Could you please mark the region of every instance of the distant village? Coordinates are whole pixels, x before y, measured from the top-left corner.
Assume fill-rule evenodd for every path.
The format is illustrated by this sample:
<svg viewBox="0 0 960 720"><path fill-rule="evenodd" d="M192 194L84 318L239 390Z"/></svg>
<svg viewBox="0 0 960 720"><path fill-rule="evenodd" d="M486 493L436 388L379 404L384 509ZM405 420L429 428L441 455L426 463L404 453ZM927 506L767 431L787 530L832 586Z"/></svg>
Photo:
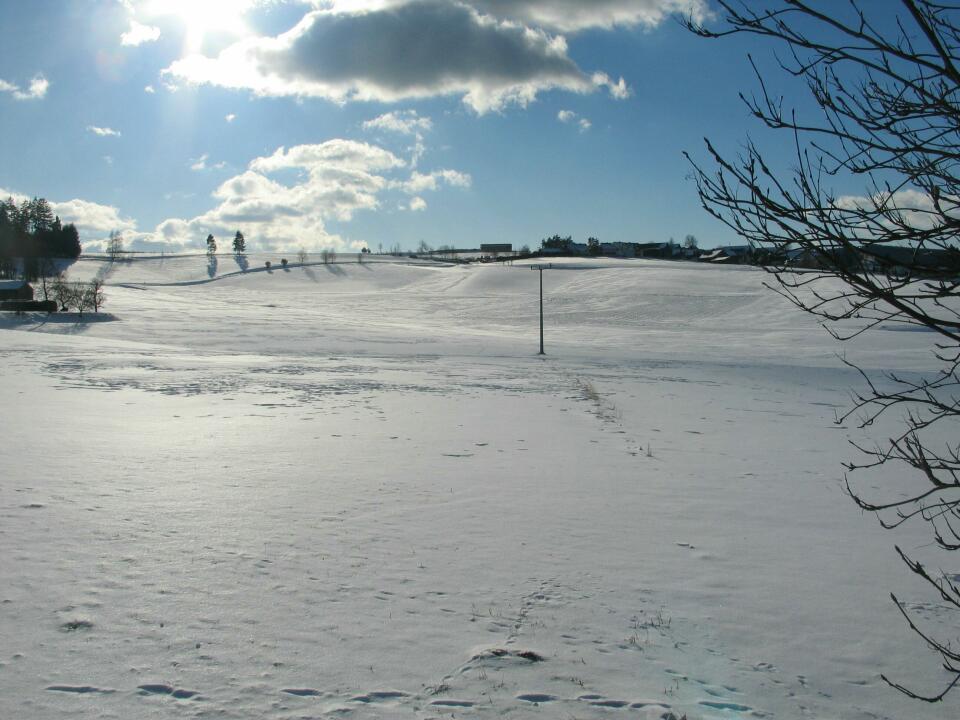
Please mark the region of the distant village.
<svg viewBox="0 0 960 720"><path fill-rule="evenodd" d="M688 235L682 244L674 241L644 243L634 242L601 242L594 238L589 238L586 243L576 242L570 237L553 236L542 240L540 249L532 250L527 244L516 250L511 243L493 243L481 244L479 248L461 249L446 246L434 249L423 243L417 251L408 253L394 247L388 254L439 258L464 262L482 261L486 262L535 257L601 257L685 260L732 264L752 264L756 262L755 249L748 245L722 247L705 250L699 248L696 239Z"/></svg>
<svg viewBox="0 0 960 720"><path fill-rule="evenodd" d="M906 277L945 273L955 276L960 272L960 253L952 249L919 249L915 247L866 242L856 249L825 246L817 249L791 244L768 247L758 247L748 244L702 249L694 236L688 235L681 244L674 241L648 243L626 242L603 242L591 237L586 243L574 242L571 237L555 236L542 240L540 249L532 252L526 247L514 252L510 244L481 245L479 256L481 261L488 261L528 257L600 257L678 260L731 265L752 265L801 270L839 269Z"/></svg>
<svg viewBox="0 0 960 720"><path fill-rule="evenodd" d="M750 245L724 246L707 250L699 248L696 239L689 235L682 244L674 241L644 243L634 242L601 242L593 238L584 243L574 241L571 237L554 236L542 240L540 249L532 250L526 245L515 251L512 244L481 244L480 249L458 250L450 248L421 252L420 255L435 256L467 262L479 259L482 263L514 259L544 257L586 257L637 258L694 261L722 264L762 264L770 260L768 252L758 252ZM797 263L796 267L813 267L813 264L801 265Z"/></svg>

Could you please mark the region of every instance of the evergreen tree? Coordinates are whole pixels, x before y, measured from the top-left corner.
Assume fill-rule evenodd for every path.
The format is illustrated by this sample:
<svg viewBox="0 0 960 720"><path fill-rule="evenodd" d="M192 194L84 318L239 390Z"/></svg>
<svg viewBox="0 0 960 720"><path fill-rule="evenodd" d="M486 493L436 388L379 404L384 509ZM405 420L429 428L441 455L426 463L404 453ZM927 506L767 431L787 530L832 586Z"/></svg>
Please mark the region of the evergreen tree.
<svg viewBox="0 0 960 720"><path fill-rule="evenodd" d="M13 259L14 255L14 231L11 213L16 211L16 207L12 199L5 201L0 201L0 278L8 278L13 277L14 267Z"/></svg>
<svg viewBox="0 0 960 720"><path fill-rule="evenodd" d="M82 248L80 243L78 230L73 223L69 223L63 226L59 234L54 255L55 257L78 258L82 251Z"/></svg>
<svg viewBox="0 0 960 720"><path fill-rule="evenodd" d="M11 203L13 210L11 217L17 232L22 235L29 233L29 227L31 211L31 206L30 201L24 200L17 206L13 202L11 197Z"/></svg>
<svg viewBox="0 0 960 720"><path fill-rule="evenodd" d="M54 215L50 206L46 199L42 198L34 198L29 204L29 218L30 232L35 235L52 229L54 222Z"/></svg>
<svg viewBox="0 0 960 720"><path fill-rule="evenodd" d="M243 233L239 230L237 230L233 241L233 250L237 255L245 253L245 239Z"/></svg>
<svg viewBox="0 0 960 720"><path fill-rule="evenodd" d="M58 257L75 258L81 254L81 247L77 230L74 224L63 225L61 219L54 215L48 202L43 197L18 203L12 198L0 201L0 278L9 278L14 276L18 258L23 260L24 276L28 279L38 277L38 259Z"/></svg>
<svg viewBox="0 0 960 720"><path fill-rule="evenodd" d="M212 234L208 234L207 239L206 237L207 253L208 255L212 255L216 253L217 245L214 237Z"/></svg>

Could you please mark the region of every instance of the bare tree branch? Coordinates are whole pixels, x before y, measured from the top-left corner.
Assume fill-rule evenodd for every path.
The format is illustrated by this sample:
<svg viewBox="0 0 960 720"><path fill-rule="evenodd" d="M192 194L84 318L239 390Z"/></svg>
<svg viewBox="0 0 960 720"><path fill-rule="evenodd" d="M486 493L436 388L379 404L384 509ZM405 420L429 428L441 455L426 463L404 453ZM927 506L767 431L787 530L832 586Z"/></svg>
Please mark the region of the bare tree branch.
<svg viewBox="0 0 960 720"><path fill-rule="evenodd" d="M756 94L739 94L751 114L768 128L788 134L792 143L795 165L787 172L771 166L760 148L750 140L737 156L726 156L705 138L709 167L688 156L703 209L745 239L774 281L767 286L820 321L833 337L844 341L881 328L913 327L931 332L931 352L942 367L928 375L886 373L875 377L843 359L860 374L866 390L854 394L851 408L837 417L838 424L854 419L863 430L897 410L901 429L874 447L854 444L864 461L844 464L850 474L886 465L905 467L904 489L885 499L867 499L846 479L846 490L860 509L876 514L883 527L892 528L913 520L927 523L938 549L949 552L960 550L960 444L943 443L943 439L960 437L960 122L960 6L932 0L901 0L897 3L779 1L774 8L756 9L751 2L715 0L722 16L717 28L686 21L689 30L710 40L743 33L767 40L782 51L776 65L789 76L803 81L820 111L819 120L798 117L772 89L754 57L749 58L758 86ZM940 659L951 679L939 693L919 693L884 677L890 685L911 698L940 703L960 682L960 656L954 647L918 626L902 602L891 596L911 628ZM940 601L960 612L960 590L949 575L932 573L896 548L906 566L936 591ZM858 178L864 183L863 196L838 196L827 183Z"/></svg>

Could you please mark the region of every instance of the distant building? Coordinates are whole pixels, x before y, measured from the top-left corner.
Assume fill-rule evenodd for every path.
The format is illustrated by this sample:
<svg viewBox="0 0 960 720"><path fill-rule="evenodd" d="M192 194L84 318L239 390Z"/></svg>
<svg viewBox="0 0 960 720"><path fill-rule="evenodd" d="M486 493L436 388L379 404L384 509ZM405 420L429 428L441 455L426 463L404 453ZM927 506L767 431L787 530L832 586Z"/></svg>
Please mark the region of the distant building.
<svg viewBox="0 0 960 720"><path fill-rule="evenodd" d="M632 258L669 258L675 255L672 244L664 242L641 243L631 242L606 242L600 244L600 253L605 256Z"/></svg>
<svg viewBox="0 0 960 720"><path fill-rule="evenodd" d="M508 243L502 244L481 244L480 249L481 253L493 254L500 253L508 253L512 252L512 244Z"/></svg>
<svg viewBox="0 0 960 720"><path fill-rule="evenodd" d="M0 282L0 300L33 300L34 296L34 291L32 287L28 282L21 280L6 280Z"/></svg>
<svg viewBox="0 0 960 720"><path fill-rule="evenodd" d="M636 257L636 243L624 242L605 242L600 244L600 251L602 255L621 257Z"/></svg>
<svg viewBox="0 0 960 720"><path fill-rule="evenodd" d="M748 245L742 246L730 246L720 247L704 253L700 255L699 260L703 262L707 262L733 264L748 264L755 249Z"/></svg>
<svg viewBox="0 0 960 720"><path fill-rule="evenodd" d="M574 242L571 239L555 238L544 242L540 253L544 255L586 255L588 250L587 244Z"/></svg>

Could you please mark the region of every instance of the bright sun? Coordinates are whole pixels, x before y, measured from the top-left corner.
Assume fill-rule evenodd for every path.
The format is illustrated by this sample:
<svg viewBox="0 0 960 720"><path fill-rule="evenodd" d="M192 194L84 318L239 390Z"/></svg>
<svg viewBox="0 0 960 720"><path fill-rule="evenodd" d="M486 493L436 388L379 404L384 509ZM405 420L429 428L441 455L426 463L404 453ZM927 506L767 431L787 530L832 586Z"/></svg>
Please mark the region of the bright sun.
<svg viewBox="0 0 960 720"><path fill-rule="evenodd" d="M149 14L157 16L173 16L179 18L186 30L186 49L190 51L198 51L204 39L207 35L224 33L235 35L244 34L247 28L244 18L245 12L254 4L254 0L150 0L146 5L145 9Z"/></svg>

